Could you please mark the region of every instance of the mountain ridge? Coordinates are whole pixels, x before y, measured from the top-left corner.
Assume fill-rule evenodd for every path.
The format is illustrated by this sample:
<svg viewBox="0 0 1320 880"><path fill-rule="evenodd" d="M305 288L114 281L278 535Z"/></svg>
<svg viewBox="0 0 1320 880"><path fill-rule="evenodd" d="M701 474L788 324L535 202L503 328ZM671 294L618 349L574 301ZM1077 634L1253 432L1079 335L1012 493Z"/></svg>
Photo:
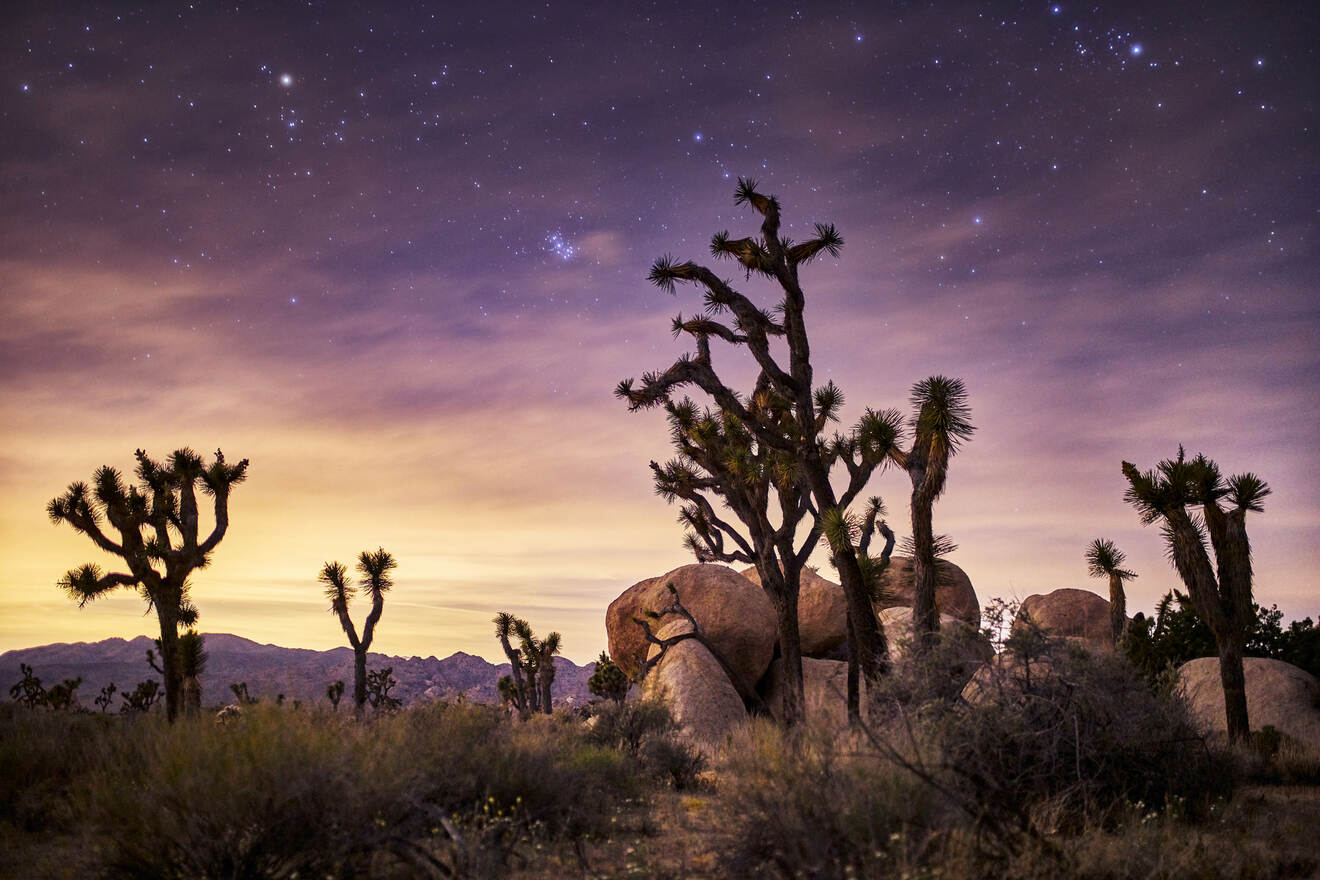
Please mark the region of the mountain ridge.
<svg viewBox="0 0 1320 880"><path fill-rule="evenodd" d="M351 700L354 654L345 646L322 651L260 643L231 633L209 633L204 635L208 662L201 678L203 706L220 706L235 700L229 684L246 682L250 696L270 700L282 693L287 701L326 702L326 687L339 679L345 682ZM120 694L133 688L140 680L161 678L146 662L146 651L155 645L147 635L129 639L113 637L95 642L63 642L6 651L0 655L0 699L21 676L19 664L28 664L46 687L77 676L84 680L78 690L79 704L90 707L100 690L113 681ZM368 651L368 670L390 667L398 684L391 693L406 705L427 700L465 698L481 702L499 702L497 683L500 676L509 674L510 664L494 664L478 656L459 651L444 658L399 657ZM556 657L554 695L556 704L580 704L590 699L587 682L595 668L594 662L581 667L564 657Z"/></svg>

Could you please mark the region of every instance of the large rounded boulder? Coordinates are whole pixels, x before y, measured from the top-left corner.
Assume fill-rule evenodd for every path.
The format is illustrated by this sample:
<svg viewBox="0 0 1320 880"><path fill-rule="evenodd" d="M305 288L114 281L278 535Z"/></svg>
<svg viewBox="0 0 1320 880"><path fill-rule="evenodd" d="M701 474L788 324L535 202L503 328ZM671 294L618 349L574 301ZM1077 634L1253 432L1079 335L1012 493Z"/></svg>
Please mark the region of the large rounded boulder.
<svg viewBox="0 0 1320 880"><path fill-rule="evenodd" d="M1264 658L1245 658L1243 662L1249 723L1253 731L1270 726L1320 755L1320 682L1306 671L1283 661ZM1204 733L1226 734L1227 726L1224 696L1218 657L1192 659L1177 671L1177 684L1183 695L1193 723Z"/></svg>
<svg viewBox="0 0 1320 880"><path fill-rule="evenodd" d="M800 581L798 609L801 650L804 657L820 657L832 654L847 641L847 608L846 599L842 586L826 579L813 570L803 570ZM762 583L755 566L743 570L742 575L756 584Z"/></svg>
<svg viewBox="0 0 1320 880"><path fill-rule="evenodd" d="M777 634L777 619L772 605L762 589L730 568L714 564L689 564L661 576L641 581L628 589L611 603L605 616L610 657L630 676L636 675L651 646L636 618L646 619L646 612L661 612L673 602L667 586L672 584L683 605L698 623L703 635L728 661L744 681L754 685L766 671L772 658ZM682 618L677 615L668 615L660 620L648 621L652 632L658 633L663 626Z"/></svg>
<svg viewBox="0 0 1320 880"><path fill-rule="evenodd" d="M1024 600L1013 623L1013 632L1022 632L1028 625L1028 620L1048 635L1077 641L1092 650L1113 651L1113 643L1109 601L1097 594L1086 590L1063 588L1044 594L1033 594Z"/></svg>
<svg viewBox="0 0 1320 880"><path fill-rule="evenodd" d="M978 598L967 574L959 566L941 558L937 563L936 606L940 613L960 619L972 627L979 627L981 612ZM914 582L913 561L910 557L893 556L880 584L883 598L875 604L878 609L903 606L910 607L914 604Z"/></svg>
<svg viewBox="0 0 1320 880"><path fill-rule="evenodd" d="M668 704L682 736L698 748L710 752L718 748L732 728L747 717L742 698L707 648L693 638L671 645L643 681L642 692L646 698L663 700ZM666 636L674 634L675 624L668 624L659 631Z"/></svg>

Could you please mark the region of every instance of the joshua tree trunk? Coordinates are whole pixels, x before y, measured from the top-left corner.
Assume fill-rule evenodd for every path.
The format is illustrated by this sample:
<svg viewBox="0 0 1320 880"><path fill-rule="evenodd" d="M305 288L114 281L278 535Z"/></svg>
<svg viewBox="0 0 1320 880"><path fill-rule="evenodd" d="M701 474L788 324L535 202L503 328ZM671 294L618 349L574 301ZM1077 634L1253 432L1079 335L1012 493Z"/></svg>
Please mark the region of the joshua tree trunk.
<svg viewBox="0 0 1320 880"><path fill-rule="evenodd" d="M178 624L176 616L168 611L160 609L158 605L161 634L160 644L161 672L164 682L167 719L172 723L178 716L181 707L182 685L183 679L179 666Z"/></svg>
<svg viewBox="0 0 1320 880"><path fill-rule="evenodd" d="M932 499L920 489L914 489L911 500L911 511L913 554L913 611L914 649L924 652L930 649L939 630L938 611L936 604L937 573L932 520Z"/></svg>
<svg viewBox="0 0 1320 880"><path fill-rule="evenodd" d="M766 590L776 610L781 658L782 679L780 683L782 724L790 728L800 725L805 716L805 701L802 665L802 654L798 612L800 572L790 572L780 575L776 566L765 566L766 570L758 572L764 585L775 584L772 588Z"/></svg>
<svg viewBox="0 0 1320 880"><path fill-rule="evenodd" d="M362 713L367 700L367 667L366 647L360 644L354 647L354 691L353 695L356 712Z"/></svg>
<svg viewBox="0 0 1320 880"><path fill-rule="evenodd" d="M1242 742L1247 740L1250 734L1243 664L1245 633L1239 628L1221 640L1218 644L1221 679L1225 700L1227 732L1230 742Z"/></svg>
<svg viewBox="0 0 1320 880"><path fill-rule="evenodd" d="M1123 578L1117 573L1111 573L1109 577L1111 626L1113 640L1116 647L1120 646L1126 633L1127 625L1125 591L1123 585Z"/></svg>
<svg viewBox="0 0 1320 880"><path fill-rule="evenodd" d="M554 669L553 665L548 665L542 669L540 685L541 685L541 709L544 714L552 714L552 687L554 679ZM550 664L554 664L551 659Z"/></svg>

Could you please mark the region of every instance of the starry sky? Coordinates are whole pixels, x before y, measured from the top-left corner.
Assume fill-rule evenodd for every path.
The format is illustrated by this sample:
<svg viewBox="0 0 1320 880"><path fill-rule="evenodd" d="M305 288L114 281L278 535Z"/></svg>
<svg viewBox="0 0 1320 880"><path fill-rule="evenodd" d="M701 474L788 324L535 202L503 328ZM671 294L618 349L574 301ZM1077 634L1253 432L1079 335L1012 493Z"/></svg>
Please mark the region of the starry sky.
<svg viewBox="0 0 1320 880"><path fill-rule="evenodd" d="M611 393L618 380L668 365L684 346L669 335L669 319L700 306L692 288L670 297L644 281L656 256L704 258L711 233L753 234L757 220L731 199L740 174L782 199L787 234L803 239L817 221L836 223L846 242L841 258L817 260L803 272L817 380L834 379L847 393L846 423L867 407L904 407L911 384L937 372L965 380L978 432L956 459L934 519L983 598L1105 584L1088 579L1082 552L1093 537L1112 537L1130 556L1129 608L1146 610L1177 581L1157 534L1123 503L1122 459L1148 467L1185 444L1218 460L1226 472L1256 471L1275 491L1251 522L1258 600L1294 618L1320 613L1320 409L1316 6L1304 3L574 4L489 1L440 4L7 4L0 33L0 381L0 649L154 632L142 600L125 591L80 610L53 586L66 569L100 558L86 539L46 520L45 502L104 463L130 470L135 447L163 455L182 445L251 459L250 479L233 493L231 531L193 585L204 628L292 646L330 648L344 641L315 580L321 563L384 545L400 562L373 649L404 655L497 654L489 618L505 609L564 635L566 655L582 663L604 647L603 608L626 586L686 562L675 511L653 494L646 463L669 452L661 413L630 414ZM892 471L872 482L904 535L909 484ZM737 384L752 374L736 352L716 349L716 367ZM719 271L768 306L775 292L725 265Z"/></svg>

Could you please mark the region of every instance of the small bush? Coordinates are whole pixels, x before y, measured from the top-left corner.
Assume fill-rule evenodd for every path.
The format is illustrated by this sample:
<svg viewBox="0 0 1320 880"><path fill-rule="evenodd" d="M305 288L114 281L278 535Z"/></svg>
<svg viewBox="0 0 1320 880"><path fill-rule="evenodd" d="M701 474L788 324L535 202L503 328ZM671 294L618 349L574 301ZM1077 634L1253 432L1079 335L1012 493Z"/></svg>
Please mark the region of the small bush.
<svg viewBox="0 0 1320 880"><path fill-rule="evenodd" d="M679 738L670 711L664 702L649 700L622 702L609 700L596 704L588 735L591 742L619 751L634 758L643 774L680 790L694 787L706 763L704 756Z"/></svg>
<svg viewBox="0 0 1320 880"><path fill-rule="evenodd" d="M1121 657L1092 654L1055 641L1036 646L1036 659L1031 663L1012 653L1005 655L976 682L981 688L973 706L962 702L930 714L925 732L936 741L942 762L966 810L1035 834L1076 829L1088 823L1104 823L1109 812L1119 806L1139 802L1157 810L1175 798L1189 810L1201 810L1229 792L1225 774L1216 773L1212 755L1187 718L1183 706L1167 692L1157 692Z"/></svg>
<svg viewBox="0 0 1320 880"><path fill-rule="evenodd" d="M790 734L764 719L754 719L733 734L718 775L719 807L732 836L724 867L731 876L828 877L897 875L925 861L936 845L935 827L957 827L957 819L939 800L937 793L913 774L871 750L861 750L821 729Z"/></svg>

